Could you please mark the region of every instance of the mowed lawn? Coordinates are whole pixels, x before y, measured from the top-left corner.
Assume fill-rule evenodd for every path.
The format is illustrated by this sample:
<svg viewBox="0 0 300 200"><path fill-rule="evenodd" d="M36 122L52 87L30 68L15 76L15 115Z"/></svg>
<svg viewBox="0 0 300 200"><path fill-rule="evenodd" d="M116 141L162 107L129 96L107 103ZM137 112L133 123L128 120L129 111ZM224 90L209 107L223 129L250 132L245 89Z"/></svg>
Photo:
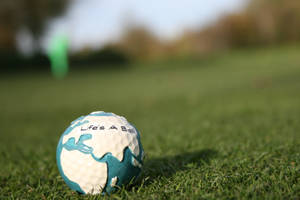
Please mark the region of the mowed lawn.
<svg viewBox="0 0 300 200"><path fill-rule="evenodd" d="M156 63L136 64L130 68L122 70L91 70L74 71L65 80L55 80L48 74L31 74L1 75L0 80L0 199L98 199L102 198L129 199L300 199L300 47L283 47L254 50L234 51L199 60L191 59L183 59ZM112 112L124 116L140 130L142 141L146 154L142 176L137 184L120 190L111 196L83 196L71 191L60 177L55 160L56 146L60 136L72 120L96 110Z"/></svg>

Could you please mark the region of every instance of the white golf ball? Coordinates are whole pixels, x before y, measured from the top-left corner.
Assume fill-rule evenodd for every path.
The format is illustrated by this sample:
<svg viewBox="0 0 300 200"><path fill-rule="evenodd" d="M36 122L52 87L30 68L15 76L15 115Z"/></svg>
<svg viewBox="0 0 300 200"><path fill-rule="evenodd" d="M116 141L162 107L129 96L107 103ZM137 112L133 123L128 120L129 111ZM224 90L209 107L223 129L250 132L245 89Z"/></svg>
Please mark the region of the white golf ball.
<svg viewBox="0 0 300 200"><path fill-rule="evenodd" d="M59 171L64 180L71 189L84 194L89 194L110 193L139 176L142 167L144 152L142 147L138 130L123 117L114 114L101 111L97 111L85 116L83 116L72 122L60 138L57 148L56 158Z"/></svg>

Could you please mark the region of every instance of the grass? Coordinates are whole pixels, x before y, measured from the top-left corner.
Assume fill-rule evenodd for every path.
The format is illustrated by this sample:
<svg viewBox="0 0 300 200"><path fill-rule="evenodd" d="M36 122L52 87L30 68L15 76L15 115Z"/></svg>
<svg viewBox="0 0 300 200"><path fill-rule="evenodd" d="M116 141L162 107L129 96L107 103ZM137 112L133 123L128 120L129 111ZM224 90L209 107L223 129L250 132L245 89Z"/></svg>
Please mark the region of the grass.
<svg viewBox="0 0 300 200"><path fill-rule="evenodd" d="M48 74L28 74L0 77L0 199L95 199L99 198L130 199L300 199L300 65L299 48L295 47L278 48L236 51L199 61L191 60L170 61L163 63L141 64L130 69L117 71L102 70L94 70L71 73L66 79L59 81L55 80ZM73 119L96 110L110 111L124 116L138 127L142 135L142 142L146 152L146 156L142 177L138 184L120 190L111 196L82 196L69 190L58 173L55 161L56 145L61 134Z"/></svg>

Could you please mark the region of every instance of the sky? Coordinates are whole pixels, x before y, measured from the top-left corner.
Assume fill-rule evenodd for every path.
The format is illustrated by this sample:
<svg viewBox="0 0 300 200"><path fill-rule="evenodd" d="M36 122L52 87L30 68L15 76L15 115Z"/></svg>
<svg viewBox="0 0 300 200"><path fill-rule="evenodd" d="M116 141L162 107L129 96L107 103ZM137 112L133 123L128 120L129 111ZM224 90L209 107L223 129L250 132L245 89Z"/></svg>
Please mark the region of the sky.
<svg viewBox="0 0 300 200"><path fill-rule="evenodd" d="M71 49L75 51L85 47L94 48L99 48L113 41L118 40L126 28L133 24L139 24L145 26L162 39L173 39L179 36L187 29L192 29L202 27L214 21L221 15L235 11L241 8L248 0L72 0L72 3L64 16L60 17L49 22L48 28L42 42L44 48L47 49L52 40L55 36L63 34L67 36L70 41Z"/></svg>

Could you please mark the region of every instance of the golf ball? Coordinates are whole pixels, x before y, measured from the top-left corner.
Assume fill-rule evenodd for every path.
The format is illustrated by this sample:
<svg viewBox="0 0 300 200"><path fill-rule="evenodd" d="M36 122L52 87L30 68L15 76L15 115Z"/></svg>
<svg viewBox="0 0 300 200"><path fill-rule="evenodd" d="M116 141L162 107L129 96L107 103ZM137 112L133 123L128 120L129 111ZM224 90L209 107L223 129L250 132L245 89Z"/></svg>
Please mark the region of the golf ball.
<svg viewBox="0 0 300 200"><path fill-rule="evenodd" d="M90 194L109 193L113 192L118 188L137 178L140 174L143 162L144 153L138 130L123 117L117 115L112 113L108 113L101 111L97 111L85 116L82 116L72 122L62 135L57 146L56 158L59 171L62 177L66 183L71 189L83 194Z"/></svg>

